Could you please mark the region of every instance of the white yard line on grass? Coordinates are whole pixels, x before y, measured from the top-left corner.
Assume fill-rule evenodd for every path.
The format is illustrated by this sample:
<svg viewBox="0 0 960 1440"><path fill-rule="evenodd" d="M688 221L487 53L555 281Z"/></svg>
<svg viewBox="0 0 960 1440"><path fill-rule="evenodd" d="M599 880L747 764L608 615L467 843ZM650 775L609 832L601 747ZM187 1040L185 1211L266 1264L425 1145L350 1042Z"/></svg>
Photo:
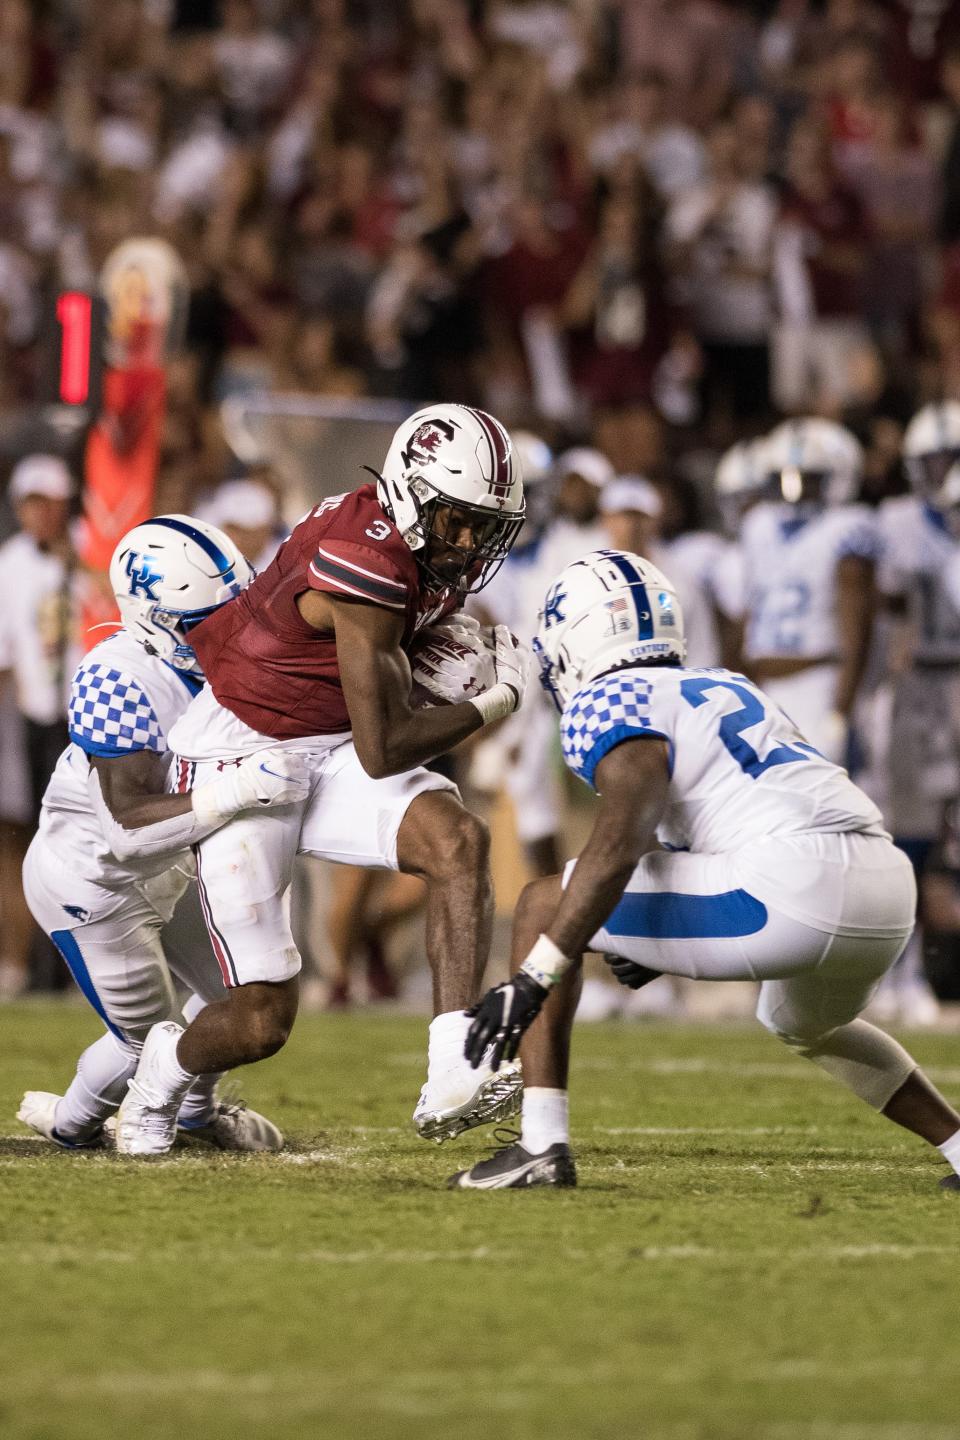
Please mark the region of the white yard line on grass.
<svg viewBox="0 0 960 1440"><path fill-rule="evenodd" d="M878 1259L911 1260L927 1257L956 1257L955 1246L880 1242L874 1243L806 1246L795 1249L711 1247L694 1244L598 1247L594 1249L559 1246L553 1253L561 1260L591 1264L627 1262L715 1264L745 1263L784 1264ZM222 1253L250 1263L332 1266L368 1264L410 1266L488 1262L494 1252L484 1246L465 1248L377 1248L350 1249L322 1248L300 1250L244 1245L234 1242ZM196 1256L197 1245L166 1244L148 1256L145 1251L109 1249L97 1250L78 1245L22 1243L0 1241L0 1261L31 1265L142 1264L147 1257L172 1263ZM217 1248L205 1242L201 1247L204 1260L216 1260ZM511 1258L509 1248L495 1251L502 1259Z"/></svg>
<svg viewBox="0 0 960 1440"><path fill-rule="evenodd" d="M750 1127L718 1126L699 1127L695 1126L662 1127L650 1126L612 1127L594 1125L585 1127L586 1132L593 1134L618 1135L680 1136L685 1135L714 1135L737 1136L800 1135L809 1136L817 1133L818 1126L754 1126Z"/></svg>

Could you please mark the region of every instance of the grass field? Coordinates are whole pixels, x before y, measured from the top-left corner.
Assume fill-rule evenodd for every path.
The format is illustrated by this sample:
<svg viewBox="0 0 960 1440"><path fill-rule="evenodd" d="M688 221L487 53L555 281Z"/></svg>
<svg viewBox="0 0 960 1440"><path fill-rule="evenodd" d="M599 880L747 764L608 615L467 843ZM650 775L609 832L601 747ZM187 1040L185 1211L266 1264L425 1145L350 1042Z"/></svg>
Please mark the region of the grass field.
<svg viewBox="0 0 960 1440"><path fill-rule="evenodd" d="M278 1158L217 1157L195 1145L153 1164L49 1151L12 1120L22 1089L62 1087L77 1049L97 1031L85 1010L37 1004L0 1008L0 1131L2 1350L0 1433L4 1440L103 1440L107 1437L392 1440L636 1437L656 1440L959 1440L960 1197L939 1191L940 1157L879 1119L759 1031L602 1025L579 1030L573 1095L580 1189L455 1195L442 1188L447 1173L481 1155L487 1133L438 1148L416 1140L407 1124L421 1079L425 1021L391 1018L303 1016L285 1053L244 1076L246 1097L285 1127L290 1147ZM960 1037L919 1036L913 1050L950 1095L960 1095Z"/></svg>

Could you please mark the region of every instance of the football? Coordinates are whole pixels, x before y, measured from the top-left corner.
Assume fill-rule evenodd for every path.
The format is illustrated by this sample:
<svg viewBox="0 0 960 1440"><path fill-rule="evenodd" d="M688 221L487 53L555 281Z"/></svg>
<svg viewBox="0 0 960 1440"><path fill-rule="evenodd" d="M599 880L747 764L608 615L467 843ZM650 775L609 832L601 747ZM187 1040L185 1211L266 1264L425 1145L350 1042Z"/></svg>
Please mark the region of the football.
<svg viewBox="0 0 960 1440"><path fill-rule="evenodd" d="M409 653L413 680L411 699L415 708L457 703L477 696L497 683L492 633L468 617L458 617L453 620L427 627L415 639Z"/></svg>

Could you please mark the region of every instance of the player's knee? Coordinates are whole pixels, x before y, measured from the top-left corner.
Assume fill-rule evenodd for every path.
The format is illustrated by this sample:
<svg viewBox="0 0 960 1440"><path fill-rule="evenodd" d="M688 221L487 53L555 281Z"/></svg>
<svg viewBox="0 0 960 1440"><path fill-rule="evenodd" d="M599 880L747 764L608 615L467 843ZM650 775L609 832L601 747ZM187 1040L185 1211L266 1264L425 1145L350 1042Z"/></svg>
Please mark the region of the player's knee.
<svg viewBox="0 0 960 1440"><path fill-rule="evenodd" d="M487 824L474 814L465 809L460 812L456 822L452 828L451 843L459 866L469 867L473 872L478 872L487 868L490 856L490 833Z"/></svg>
<svg viewBox="0 0 960 1440"><path fill-rule="evenodd" d="M128 1030L124 1032L123 1037L108 1031L116 1049L125 1061L132 1062L134 1066L138 1064L144 1041L150 1027L146 1027L142 1032L132 1033Z"/></svg>
<svg viewBox="0 0 960 1440"><path fill-rule="evenodd" d="M238 1037L242 1039L248 1062L265 1059L279 1051L289 1038L296 1014L296 1000L286 986L262 984L241 987L235 992L238 1002Z"/></svg>
<svg viewBox="0 0 960 1440"><path fill-rule="evenodd" d="M489 865L490 839L488 827L480 818L459 805L446 811L442 823L434 836L426 873L431 879L447 879L465 875L478 876L487 872Z"/></svg>
<svg viewBox="0 0 960 1440"><path fill-rule="evenodd" d="M562 885L559 876L551 876L530 881L524 888L517 902L514 922L517 927L522 925L544 930L553 918L562 895Z"/></svg>
<svg viewBox="0 0 960 1440"><path fill-rule="evenodd" d="M290 1035L291 1026L283 1016L268 1012L257 1014L250 1032L250 1041L257 1060L264 1059L278 1052L285 1044Z"/></svg>

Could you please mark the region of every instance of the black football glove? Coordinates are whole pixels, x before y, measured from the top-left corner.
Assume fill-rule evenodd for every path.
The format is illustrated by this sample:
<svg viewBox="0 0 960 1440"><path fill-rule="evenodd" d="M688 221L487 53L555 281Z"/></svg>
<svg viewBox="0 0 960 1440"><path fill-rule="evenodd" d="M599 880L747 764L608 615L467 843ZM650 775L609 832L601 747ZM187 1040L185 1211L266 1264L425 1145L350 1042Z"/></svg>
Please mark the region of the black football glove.
<svg viewBox="0 0 960 1440"><path fill-rule="evenodd" d="M615 976L619 983L636 991L661 976L663 972L659 972L618 955L610 954L604 954L602 958Z"/></svg>
<svg viewBox="0 0 960 1440"><path fill-rule="evenodd" d="M489 1045L494 1045L490 1064L495 1072L499 1069L501 1061L515 1059L523 1034L536 1017L549 993L546 988L521 971L508 981L489 990L484 997L466 1012L473 1020L465 1044L465 1056L475 1070L479 1066Z"/></svg>

